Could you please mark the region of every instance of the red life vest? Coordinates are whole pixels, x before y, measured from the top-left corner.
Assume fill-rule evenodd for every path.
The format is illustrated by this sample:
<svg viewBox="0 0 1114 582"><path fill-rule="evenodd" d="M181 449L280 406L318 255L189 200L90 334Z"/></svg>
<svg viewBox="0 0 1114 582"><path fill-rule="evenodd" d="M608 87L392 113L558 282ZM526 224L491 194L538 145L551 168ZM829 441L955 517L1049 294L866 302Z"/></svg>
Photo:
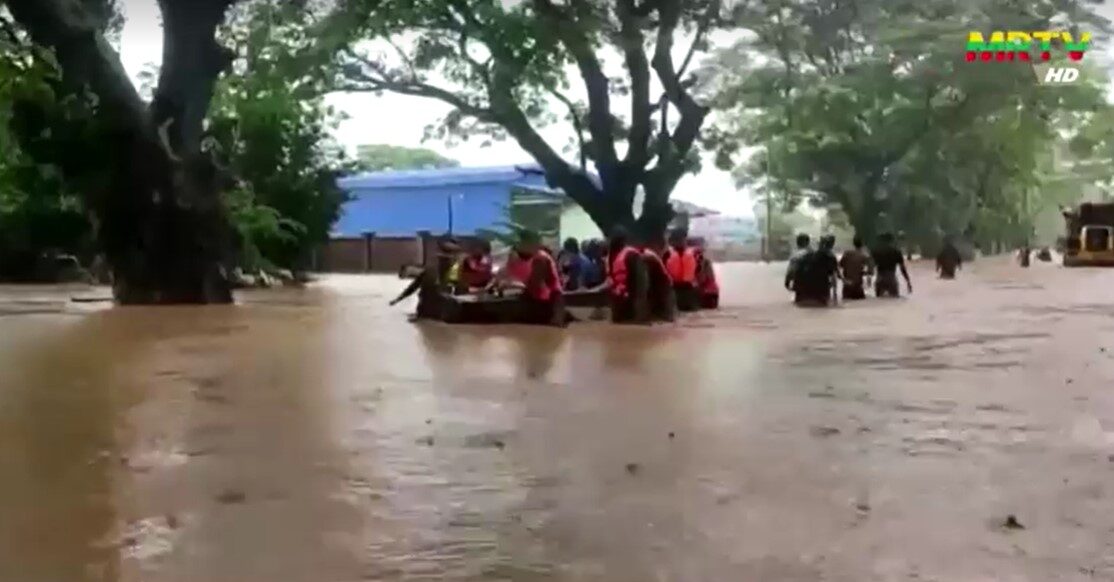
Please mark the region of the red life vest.
<svg viewBox="0 0 1114 582"><path fill-rule="evenodd" d="M680 283L695 284L698 265L698 261L695 250L691 247L686 247L679 252L672 248L667 251L667 256L665 264L667 271L675 283Z"/></svg>
<svg viewBox="0 0 1114 582"><path fill-rule="evenodd" d="M510 278L524 285L529 282L530 270L530 264L529 260L522 259L516 252L512 252L507 259L506 272Z"/></svg>
<svg viewBox="0 0 1114 582"><path fill-rule="evenodd" d="M632 247L626 246L617 253L610 257L608 273L608 279L610 283L611 294L616 297L625 298L629 296L629 275L626 262L629 254L639 252Z"/></svg>
<svg viewBox="0 0 1114 582"><path fill-rule="evenodd" d="M667 267L666 263L662 261L662 258L653 250L649 248L646 248L642 250L643 257L653 264L653 271L664 274L665 278L668 280L668 284L671 286L675 280Z"/></svg>
<svg viewBox="0 0 1114 582"><path fill-rule="evenodd" d="M460 275L462 284L470 288L481 288L487 286L490 282L492 278L492 267L491 258L485 255L477 258L472 256L468 256L463 259Z"/></svg>
<svg viewBox="0 0 1114 582"><path fill-rule="evenodd" d="M551 301L562 293L561 281L556 261L553 258L546 250L539 250L530 261L522 261L532 270L532 262L540 259L546 263L547 270L547 274L541 285L528 291L535 300L546 302Z"/></svg>

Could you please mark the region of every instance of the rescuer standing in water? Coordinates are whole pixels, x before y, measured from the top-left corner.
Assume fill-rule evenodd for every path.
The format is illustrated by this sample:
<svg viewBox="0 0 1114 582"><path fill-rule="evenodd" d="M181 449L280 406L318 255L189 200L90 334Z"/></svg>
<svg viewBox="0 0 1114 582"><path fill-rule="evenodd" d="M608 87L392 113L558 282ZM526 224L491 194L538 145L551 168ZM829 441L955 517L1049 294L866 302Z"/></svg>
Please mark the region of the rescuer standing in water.
<svg viewBox="0 0 1114 582"><path fill-rule="evenodd" d="M621 227L616 227L609 238L608 247L608 283L610 298L612 319L613 323L642 323L646 322L645 309L645 268L641 252L629 244L627 232Z"/></svg>
<svg viewBox="0 0 1114 582"><path fill-rule="evenodd" d="M842 297L844 301L866 299L865 288L869 286L872 273L871 259L865 251L862 239L857 234L853 239L853 248L843 253L839 261L839 265L841 276L843 282Z"/></svg>
<svg viewBox="0 0 1114 582"><path fill-rule="evenodd" d="M941 279L954 279L957 271L961 268L962 262L962 257L959 251L954 244L952 238L949 236L944 239L942 247L936 259L936 269Z"/></svg>
<svg viewBox="0 0 1114 582"><path fill-rule="evenodd" d="M884 233L879 237L880 245L871 253L877 272L877 276L875 284L876 297L900 297L900 288L896 273L899 268L906 282L908 292L912 293L911 281L906 267L905 258L901 251L896 247L893 233Z"/></svg>
<svg viewBox="0 0 1114 582"><path fill-rule="evenodd" d="M644 262L647 274L647 296L649 316L655 321L671 322L675 321L676 303L676 297L673 279L661 257L662 253L666 252L667 246L663 234L651 239L649 244L645 245L642 250Z"/></svg>
<svg viewBox="0 0 1114 582"><path fill-rule="evenodd" d="M696 249L689 245L687 229L677 228L671 231L669 238L669 247L666 251L665 260L665 265L672 280L678 311L689 312L698 310L700 306L698 291L696 284L698 265Z"/></svg>

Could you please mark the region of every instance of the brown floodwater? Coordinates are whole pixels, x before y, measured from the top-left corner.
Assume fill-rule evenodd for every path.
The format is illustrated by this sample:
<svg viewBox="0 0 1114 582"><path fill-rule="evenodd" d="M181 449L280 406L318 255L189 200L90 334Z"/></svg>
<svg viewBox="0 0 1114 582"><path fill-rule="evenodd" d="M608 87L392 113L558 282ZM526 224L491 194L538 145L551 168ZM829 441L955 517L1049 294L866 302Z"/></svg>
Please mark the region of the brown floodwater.
<svg viewBox="0 0 1114 582"><path fill-rule="evenodd" d="M404 309L385 306L402 284L388 277L329 277L310 289L245 292L236 306L193 308L112 308L97 302L69 302L80 288L0 287L0 582L168 581L197 582L351 582L359 580L667 581L1114 580L1114 270L1069 270L1040 263L1025 271L1004 260L984 260L954 281L935 281L926 267L914 270L916 292L906 300L865 302L829 310L798 310L779 287L783 265L723 264L724 308L668 326L625 328L589 322L565 330L407 323ZM1022 528L1003 526L1011 514Z"/></svg>

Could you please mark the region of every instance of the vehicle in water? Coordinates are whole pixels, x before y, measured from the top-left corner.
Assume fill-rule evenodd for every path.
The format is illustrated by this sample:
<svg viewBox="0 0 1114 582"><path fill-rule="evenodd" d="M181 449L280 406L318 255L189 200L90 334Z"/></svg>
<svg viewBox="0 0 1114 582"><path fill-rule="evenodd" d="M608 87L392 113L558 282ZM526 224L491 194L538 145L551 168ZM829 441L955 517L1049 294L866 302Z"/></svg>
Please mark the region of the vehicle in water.
<svg viewBox="0 0 1114 582"><path fill-rule="evenodd" d="M1068 267L1085 266L1114 266L1114 203L1087 202L1080 205L1075 209L1062 212L1066 222L1066 234L1063 264Z"/></svg>

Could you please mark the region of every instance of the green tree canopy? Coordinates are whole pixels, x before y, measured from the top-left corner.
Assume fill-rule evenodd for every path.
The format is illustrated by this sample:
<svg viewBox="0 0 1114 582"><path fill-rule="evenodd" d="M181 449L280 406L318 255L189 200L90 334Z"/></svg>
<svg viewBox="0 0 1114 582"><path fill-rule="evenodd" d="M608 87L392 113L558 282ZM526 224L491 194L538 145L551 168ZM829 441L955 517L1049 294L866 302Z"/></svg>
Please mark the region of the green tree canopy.
<svg viewBox="0 0 1114 582"><path fill-rule="evenodd" d="M882 229L901 231L929 242L944 233L973 233L982 226L1010 224L1009 231L1021 232L1028 228L1026 198L1048 171L1050 145L1060 139L1060 133L1104 101L1097 75L1079 86L1051 89L1039 86L1027 63L966 63L964 57L965 33L972 29L1041 29L1069 15L1074 23L1102 22L1075 2L1035 1L1020 11L1014 2L935 0L915 4L879 0L785 1L755 7L749 21L766 23L752 28L754 34L720 55L703 76L718 94L717 104L727 113L707 140L719 153L719 164L729 167L741 161L738 173L744 180L791 206L804 199L819 207L839 206L857 231L869 240ZM743 145L761 149L749 158L736 156Z"/></svg>
<svg viewBox="0 0 1114 582"><path fill-rule="evenodd" d="M382 144L365 144L357 147L357 163L360 170L372 172L376 171L393 170L428 169L459 167L459 162L445 157L432 150L424 148L414 148Z"/></svg>
<svg viewBox="0 0 1114 582"><path fill-rule="evenodd" d="M694 167L694 147L709 109L693 93L689 69L707 45L707 35L724 23L725 7L720 0L570 0L479 1L439 0L345 0L339 9L346 17L349 42L335 57L342 71L336 88L349 91L392 92L440 100L454 109L432 132L435 137L454 138L475 136L512 138L543 167L551 185L564 189L605 231L618 224L662 230L672 216L668 199L678 180ZM574 137L572 161L540 134L542 128L562 122ZM633 210L636 188L643 186L647 199L637 225ZM613 55L620 66L608 66ZM600 179L591 176L590 162Z"/></svg>

